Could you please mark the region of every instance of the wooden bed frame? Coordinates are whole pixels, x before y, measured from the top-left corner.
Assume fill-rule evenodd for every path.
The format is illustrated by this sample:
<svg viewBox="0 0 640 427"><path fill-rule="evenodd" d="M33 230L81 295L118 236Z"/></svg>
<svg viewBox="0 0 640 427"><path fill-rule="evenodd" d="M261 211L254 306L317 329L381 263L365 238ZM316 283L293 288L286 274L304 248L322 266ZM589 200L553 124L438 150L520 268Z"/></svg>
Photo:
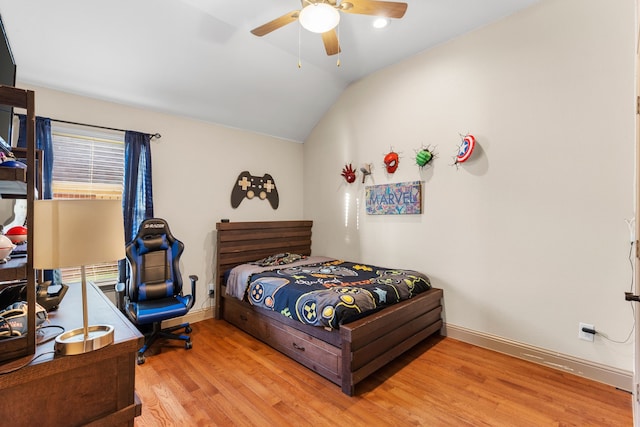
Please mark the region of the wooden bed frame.
<svg viewBox="0 0 640 427"><path fill-rule="evenodd" d="M217 240L215 306L215 319L223 319L271 346L331 381L341 386L343 392L350 396L354 394L356 384L427 337L441 330L442 290L434 288L413 298L332 330L306 325L274 312L254 307L235 298L226 296L224 273L236 265L257 260L276 253L286 252L311 255L311 221L277 221L273 222L225 222L217 224Z"/></svg>

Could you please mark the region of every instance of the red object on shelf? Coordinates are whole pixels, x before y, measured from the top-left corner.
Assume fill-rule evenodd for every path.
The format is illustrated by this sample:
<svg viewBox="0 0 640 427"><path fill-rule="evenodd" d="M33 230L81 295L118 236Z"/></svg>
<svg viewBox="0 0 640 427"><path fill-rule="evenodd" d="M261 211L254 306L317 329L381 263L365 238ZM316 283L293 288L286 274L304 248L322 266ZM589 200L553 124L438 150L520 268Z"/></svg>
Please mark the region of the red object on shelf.
<svg viewBox="0 0 640 427"><path fill-rule="evenodd" d="M17 244L25 242L27 238L27 228L22 226L14 226L4 234L10 239L12 243Z"/></svg>

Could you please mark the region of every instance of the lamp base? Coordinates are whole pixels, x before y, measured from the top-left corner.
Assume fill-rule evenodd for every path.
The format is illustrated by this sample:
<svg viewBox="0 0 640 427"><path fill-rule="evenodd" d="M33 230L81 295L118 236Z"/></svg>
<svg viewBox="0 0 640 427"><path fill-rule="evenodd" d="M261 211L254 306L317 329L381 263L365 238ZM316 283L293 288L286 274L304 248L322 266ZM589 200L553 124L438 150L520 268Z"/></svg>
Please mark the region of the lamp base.
<svg viewBox="0 0 640 427"><path fill-rule="evenodd" d="M84 328L78 328L64 333L58 336L55 341L54 348L57 355L73 355L82 354L102 348L114 342L114 327L109 325L93 325L87 327L88 335L85 339L84 332Z"/></svg>

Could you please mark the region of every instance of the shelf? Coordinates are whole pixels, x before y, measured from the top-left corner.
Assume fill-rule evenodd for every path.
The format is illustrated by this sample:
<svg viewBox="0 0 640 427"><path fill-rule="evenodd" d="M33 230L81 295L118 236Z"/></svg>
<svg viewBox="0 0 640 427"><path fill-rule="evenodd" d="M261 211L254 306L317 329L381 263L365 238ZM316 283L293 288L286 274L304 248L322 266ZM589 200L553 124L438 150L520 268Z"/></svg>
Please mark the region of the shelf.
<svg viewBox="0 0 640 427"><path fill-rule="evenodd" d="M13 199L26 197L26 183L22 183L18 181L0 181L0 197L3 198Z"/></svg>
<svg viewBox="0 0 640 427"><path fill-rule="evenodd" d="M10 86L0 86L0 103L4 105L8 105L29 110L33 107L32 94L34 92L22 89L21 89Z"/></svg>
<svg viewBox="0 0 640 427"><path fill-rule="evenodd" d="M27 192L26 173L26 169L20 168L4 167L0 166L0 194L4 198L16 198L16 196L22 196L26 197Z"/></svg>
<svg viewBox="0 0 640 427"><path fill-rule="evenodd" d="M24 280L27 276L27 257L20 257L18 258L13 258L9 260L5 263L0 264L0 282L7 282L19 280Z"/></svg>
<svg viewBox="0 0 640 427"><path fill-rule="evenodd" d="M22 168L4 167L0 166L0 181L19 181L20 183L24 183L25 193L26 195L26 169Z"/></svg>
<svg viewBox="0 0 640 427"><path fill-rule="evenodd" d="M34 200L36 192L36 184L40 170L36 165L35 132L35 109L34 92L7 86L0 86L0 104L26 109L26 148L21 151L25 156L27 169L6 167L0 166L0 195L4 198L24 198L27 202L27 212L32 213ZM33 219L31 213L27 217L27 225L28 232L26 256L15 256L4 263L0 264L0 281L9 286L13 286L12 282L21 282L25 283L27 308L27 331L22 337L0 340L0 362L20 357L34 354L36 349L35 330L36 282L35 271L32 265L32 241Z"/></svg>
<svg viewBox="0 0 640 427"><path fill-rule="evenodd" d="M0 282L5 281L24 280L27 275L27 269L29 264L27 261L27 243L19 243L14 249L7 262L0 264Z"/></svg>

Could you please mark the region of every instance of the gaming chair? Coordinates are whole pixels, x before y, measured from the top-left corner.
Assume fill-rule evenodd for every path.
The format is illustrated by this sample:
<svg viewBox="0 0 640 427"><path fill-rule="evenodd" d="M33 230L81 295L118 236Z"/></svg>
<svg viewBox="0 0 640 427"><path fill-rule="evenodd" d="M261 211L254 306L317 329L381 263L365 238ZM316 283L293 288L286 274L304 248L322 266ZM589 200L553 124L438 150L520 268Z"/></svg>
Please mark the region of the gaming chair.
<svg viewBox="0 0 640 427"><path fill-rule="evenodd" d="M118 296L118 306L145 335L145 345L138 351L137 364L145 363L145 352L158 337L185 341L185 349L190 349L192 344L189 336L173 332L183 329L186 335L192 331L189 322L163 329L160 322L183 316L191 309L195 301L195 290L198 277L194 275L189 276L191 283L191 295L182 295L182 278L179 268L179 260L185 246L171 234L168 224L163 218L145 219L141 224L137 234L126 247L126 256L129 273L126 284L118 284L116 288Z"/></svg>

